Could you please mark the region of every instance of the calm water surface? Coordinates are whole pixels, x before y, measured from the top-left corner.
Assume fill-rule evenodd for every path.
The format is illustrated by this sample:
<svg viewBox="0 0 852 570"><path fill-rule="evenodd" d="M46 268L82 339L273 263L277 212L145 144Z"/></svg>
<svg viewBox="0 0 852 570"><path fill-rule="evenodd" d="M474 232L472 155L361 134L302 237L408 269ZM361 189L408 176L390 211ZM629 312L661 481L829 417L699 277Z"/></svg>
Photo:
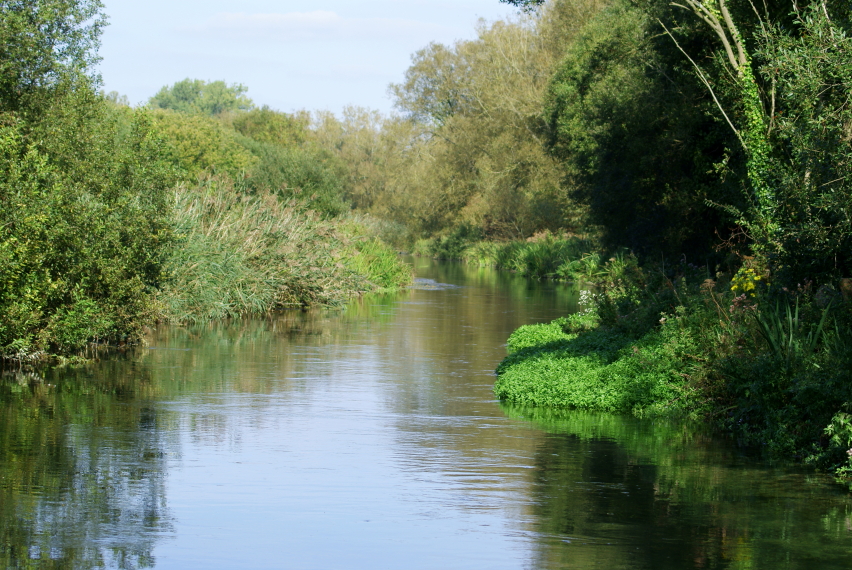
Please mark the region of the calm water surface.
<svg viewBox="0 0 852 570"><path fill-rule="evenodd" d="M345 569L722 569L852 568L852 500L826 478L757 462L696 426L581 413L554 415L501 407L492 397L493 370L505 353L505 338L518 325L546 321L575 309L576 293L566 286L544 285L483 269L415 260L419 283L399 295L365 299L341 312L291 313L270 319L157 330L149 347L87 368L34 374L7 371L0 382L0 559L6 568Z"/></svg>

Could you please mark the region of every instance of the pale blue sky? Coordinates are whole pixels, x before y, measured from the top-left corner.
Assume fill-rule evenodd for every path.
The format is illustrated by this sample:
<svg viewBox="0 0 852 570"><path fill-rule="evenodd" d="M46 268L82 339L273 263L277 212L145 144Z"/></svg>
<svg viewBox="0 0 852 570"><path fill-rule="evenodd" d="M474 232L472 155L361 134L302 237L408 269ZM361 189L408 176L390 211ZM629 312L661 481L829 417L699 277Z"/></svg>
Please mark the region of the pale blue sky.
<svg viewBox="0 0 852 570"><path fill-rule="evenodd" d="M387 94L388 83L401 81L413 52L433 41L445 43L475 37L475 27L479 17L491 21L513 14L515 9L496 0L317 0L299 2L287 0L201 1L179 0L104 0L110 23L103 36L100 67L106 91L116 91L129 97L132 104L143 103L161 87L188 77L248 85L252 100L286 112L301 109L326 109L338 113L347 103L389 111L392 104Z"/></svg>

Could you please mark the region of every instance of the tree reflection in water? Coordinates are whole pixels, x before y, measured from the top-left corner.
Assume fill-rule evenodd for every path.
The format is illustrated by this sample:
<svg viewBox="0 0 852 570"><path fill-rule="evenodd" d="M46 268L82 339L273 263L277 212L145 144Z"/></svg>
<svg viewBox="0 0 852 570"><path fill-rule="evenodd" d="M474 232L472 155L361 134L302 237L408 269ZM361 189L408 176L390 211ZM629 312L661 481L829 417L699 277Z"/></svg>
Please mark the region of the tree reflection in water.
<svg viewBox="0 0 852 570"><path fill-rule="evenodd" d="M528 418L549 434L536 449L535 483L533 489L536 530L541 533L535 568L622 568L654 570L768 568L785 569L804 568L817 559L821 568L848 568L852 533L852 498L827 477L781 468L775 469L745 455L694 425L579 412L553 412L505 407L509 415Z"/></svg>
<svg viewBox="0 0 852 570"><path fill-rule="evenodd" d="M154 408L145 404L152 388L148 378L134 367L114 367L115 376L101 375L97 380L82 370L40 376L34 373L6 372L0 378L0 554L0 566L7 568L141 568L154 566L152 554L156 540L172 530L165 494L165 464L169 449Z"/></svg>

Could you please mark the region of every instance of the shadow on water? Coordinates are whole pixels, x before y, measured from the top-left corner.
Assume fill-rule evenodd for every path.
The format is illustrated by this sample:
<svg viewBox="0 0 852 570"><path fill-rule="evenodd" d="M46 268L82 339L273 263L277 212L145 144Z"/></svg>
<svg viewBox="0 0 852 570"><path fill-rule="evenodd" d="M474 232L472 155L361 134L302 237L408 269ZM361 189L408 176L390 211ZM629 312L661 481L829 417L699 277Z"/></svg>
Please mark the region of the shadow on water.
<svg viewBox="0 0 852 570"><path fill-rule="evenodd" d="M852 561L852 498L827 477L784 467L774 468L745 455L701 426L668 420L648 420L579 411L558 412L503 406L508 416L529 421L547 434L535 451L535 513L542 538L537 549L536 568L629 568L634 569L849 568Z"/></svg>

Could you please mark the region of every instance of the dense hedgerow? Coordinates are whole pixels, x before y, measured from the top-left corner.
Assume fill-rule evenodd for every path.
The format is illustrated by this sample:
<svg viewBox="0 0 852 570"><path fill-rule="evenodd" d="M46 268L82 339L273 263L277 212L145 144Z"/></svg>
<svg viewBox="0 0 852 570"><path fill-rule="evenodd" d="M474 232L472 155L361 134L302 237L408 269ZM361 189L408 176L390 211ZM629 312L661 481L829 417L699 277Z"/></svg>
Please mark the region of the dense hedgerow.
<svg viewBox="0 0 852 570"><path fill-rule="evenodd" d="M171 164L161 159L161 149L147 112L111 109L85 84L72 84L54 91L42 108L39 121L26 121L13 114L0 115L0 354L70 353L97 339L120 340L136 338L153 314L148 299L161 282L160 263L171 241L170 208L167 191L176 179Z"/></svg>

